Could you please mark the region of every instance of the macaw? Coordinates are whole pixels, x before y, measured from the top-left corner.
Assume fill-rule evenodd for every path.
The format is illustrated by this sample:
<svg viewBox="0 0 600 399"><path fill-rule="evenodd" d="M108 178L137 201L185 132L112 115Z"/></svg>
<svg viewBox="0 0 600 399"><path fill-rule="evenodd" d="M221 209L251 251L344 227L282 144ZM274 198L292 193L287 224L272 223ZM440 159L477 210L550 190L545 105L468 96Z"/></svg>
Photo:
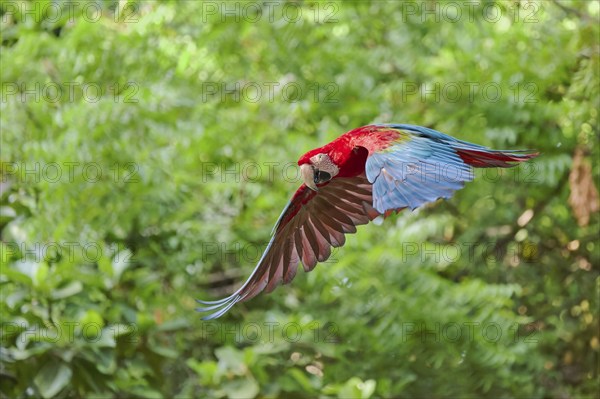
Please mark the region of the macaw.
<svg viewBox="0 0 600 399"><path fill-rule="evenodd" d="M383 219L406 208L413 209L441 198L447 199L466 182L473 179L472 168L510 167L539 155L529 150L496 150L457 139L426 127L404 124L378 124L360 127L346 133L324 146L312 150L301 156L298 162L303 182L286 206L274 226L269 243L247 281L229 297L215 301L197 301L206 306L196 309L201 312L213 312L202 319L208 320L220 317L238 302L247 301L263 291L270 292L280 283L289 284L293 279L301 262L305 272L311 272L318 262L324 262L330 256L332 247L342 247L345 242L345 234L356 233L356 226Z"/></svg>

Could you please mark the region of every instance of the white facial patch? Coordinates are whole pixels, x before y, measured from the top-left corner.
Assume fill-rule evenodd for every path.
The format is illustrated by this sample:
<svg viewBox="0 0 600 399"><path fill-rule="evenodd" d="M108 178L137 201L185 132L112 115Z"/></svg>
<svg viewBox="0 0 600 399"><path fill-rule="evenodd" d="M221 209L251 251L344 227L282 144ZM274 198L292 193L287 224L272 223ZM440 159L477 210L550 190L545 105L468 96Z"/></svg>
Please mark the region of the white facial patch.
<svg viewBox="0 0 600 399"><path fill-rule="evenodd" d="M329 173L332 177L336 176L339 172L339 168L335 165L327 154L320 153L310 158L311 164L317 169Z"/></svg>

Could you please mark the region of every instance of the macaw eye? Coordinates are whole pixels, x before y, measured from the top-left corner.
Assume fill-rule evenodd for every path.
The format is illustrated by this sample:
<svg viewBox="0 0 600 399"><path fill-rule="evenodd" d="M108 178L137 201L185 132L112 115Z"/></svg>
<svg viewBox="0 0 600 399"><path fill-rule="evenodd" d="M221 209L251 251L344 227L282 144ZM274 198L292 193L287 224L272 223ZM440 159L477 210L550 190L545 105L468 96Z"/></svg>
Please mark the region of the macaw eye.
<svg viewBox="0 0 600 399"><path fill-rule="evenodd" d="M316 170L314 174L314 183L316 184L326 182L330 180L332 178L330 174L326 172L318 170Z"/></svg>

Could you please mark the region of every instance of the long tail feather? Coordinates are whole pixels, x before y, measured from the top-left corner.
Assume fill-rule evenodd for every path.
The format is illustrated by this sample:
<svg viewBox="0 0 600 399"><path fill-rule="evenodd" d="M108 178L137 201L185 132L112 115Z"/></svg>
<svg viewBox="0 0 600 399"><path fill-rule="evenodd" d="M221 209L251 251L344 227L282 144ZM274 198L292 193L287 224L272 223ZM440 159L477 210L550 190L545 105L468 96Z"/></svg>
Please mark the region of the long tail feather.
<svg viewBox="0 0 600 399"><path fill-rule="evenodd" d="M471 166L481 168L496 167L500 167L504 168L508 167L512 167L520 163L536 157L540 153L527 150L505 151L501 150L475 149L468 149L456 148L458 154L464 162Z"/></svg>

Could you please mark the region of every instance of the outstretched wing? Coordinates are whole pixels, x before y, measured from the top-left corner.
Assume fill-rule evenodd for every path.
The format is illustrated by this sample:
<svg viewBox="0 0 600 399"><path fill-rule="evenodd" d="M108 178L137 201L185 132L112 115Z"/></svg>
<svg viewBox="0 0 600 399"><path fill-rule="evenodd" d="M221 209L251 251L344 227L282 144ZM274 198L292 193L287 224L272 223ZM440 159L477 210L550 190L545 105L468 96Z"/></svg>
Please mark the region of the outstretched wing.
<svg viewBox="0 0 600 399"><path fill-rule="evenodd" d="M450 198L455 191L463 187L465 182L473 180L473 174L470 166L464 163L460 157L449 145L423 137L415 136L407 136L402 138L384 150L370 155L366 163L366 174L368 179L373 185L373 208L382 213L389 209L404 207L414 209L428 202L434 201L440 198Z"/></svg>
<svg viewBox="0 0 600 399"><path fill-rule="evenodd" d="M380 134L394 137L385 147L371 153L367 159L365 168L367 178L373 185L373 206L378 212L383 213L390 209L406 207L412 209L440 198L450 198L455 191L463 187L466 182L473 180L472 167L512 167L518 163L536 157L538 153L527 151L515 151L493 150L486 147L460 140L428 128L411 125L378 125Z"/></svg>
<svg viewBox="0 0 600 399"><path fill-rule="evenodd" d="M324 262L331 254L331 248L344 246L346 233L356 233L356 226L366 224L379 215L372 207L371 185L364 174L350 178L336 178L320 188L318 192L313 191L303 184L297 191L280 216L274 229L274 233L266 249L248 280L235 292L228 297L217 301L197 301L206 306L196 310L203 312L214 312L203 318L207 320L217 318L226 312L235 304L252 298L262 291L271 292L280 282L287 284L295 277L298 266L301 261L305 271L310 272L318 262Z"/></svg>

